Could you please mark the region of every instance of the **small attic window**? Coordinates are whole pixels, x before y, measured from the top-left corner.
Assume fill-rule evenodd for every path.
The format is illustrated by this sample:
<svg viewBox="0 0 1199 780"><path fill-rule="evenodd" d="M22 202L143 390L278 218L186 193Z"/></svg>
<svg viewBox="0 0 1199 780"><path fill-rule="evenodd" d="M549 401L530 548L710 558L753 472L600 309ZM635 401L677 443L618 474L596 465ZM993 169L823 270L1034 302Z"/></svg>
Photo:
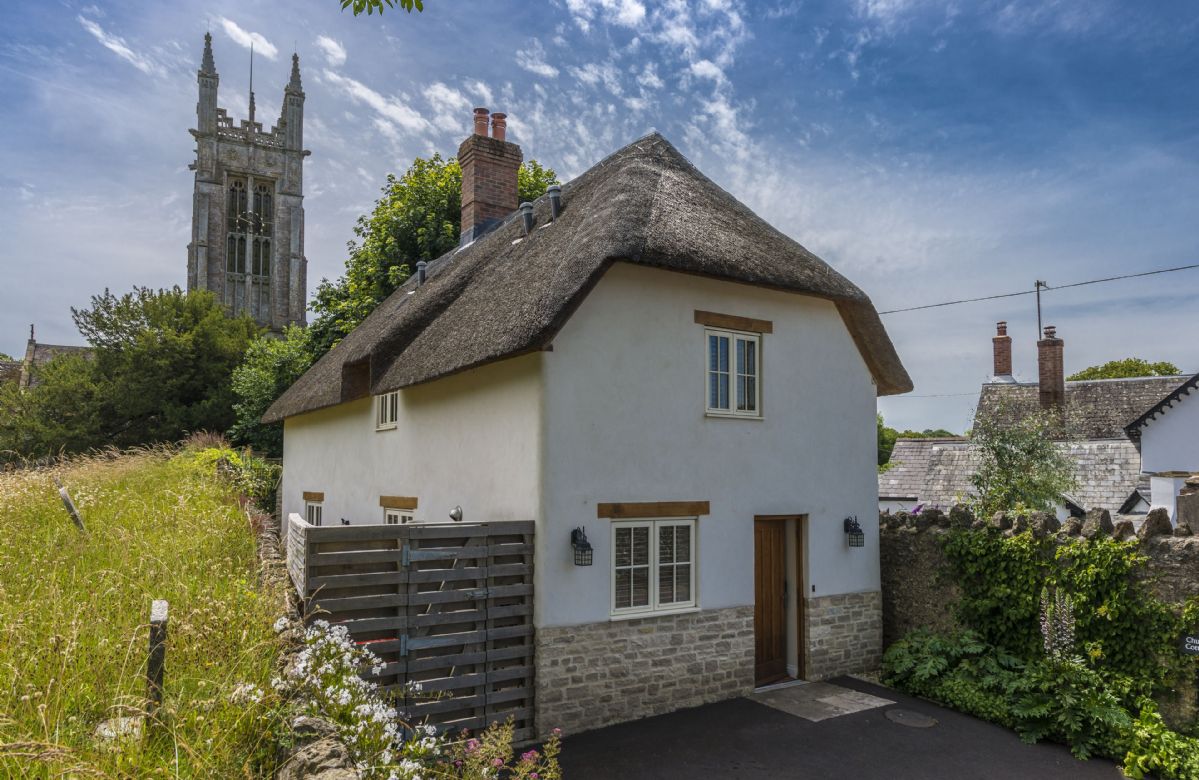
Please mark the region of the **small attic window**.
<svg viewBox="0 0 1199 780"><path fill-rule="evenodd" d="M396 429L398 416L398 391L376 396L376 431Z"/></svg>

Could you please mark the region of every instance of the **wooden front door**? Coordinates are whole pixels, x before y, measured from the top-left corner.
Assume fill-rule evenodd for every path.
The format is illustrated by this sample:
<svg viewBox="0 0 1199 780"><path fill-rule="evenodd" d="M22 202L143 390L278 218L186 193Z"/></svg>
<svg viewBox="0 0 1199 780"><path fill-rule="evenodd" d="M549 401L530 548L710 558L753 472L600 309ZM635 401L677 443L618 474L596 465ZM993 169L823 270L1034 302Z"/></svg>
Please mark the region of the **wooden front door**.
<svg viewBox="0 0 1199 780"><path fill-rule="evenodd" d="M755 680L758 685L766 684L786 677L786 630L785 575L786 569L785 522L755 520L754 528L755 540Z"/></svg>

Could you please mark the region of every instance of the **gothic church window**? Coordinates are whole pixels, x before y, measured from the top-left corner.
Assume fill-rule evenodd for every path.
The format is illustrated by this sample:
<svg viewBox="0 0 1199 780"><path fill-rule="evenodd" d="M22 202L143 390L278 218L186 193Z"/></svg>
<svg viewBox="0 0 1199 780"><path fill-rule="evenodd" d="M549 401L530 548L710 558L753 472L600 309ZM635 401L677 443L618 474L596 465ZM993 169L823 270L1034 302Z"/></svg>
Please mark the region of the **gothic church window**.
<svg viewBox="0 0 1199 780"><path fill-rule="evenodd" d="M228 234L226 252L226 281L224 289L224 302L232 314L249 313L256 321L270 322L270 296L271 250L274 218L273 185L265 182L254 184L252 198L247 190L248 184L254 183L238 177L229 183L226 217Z"/></svg>

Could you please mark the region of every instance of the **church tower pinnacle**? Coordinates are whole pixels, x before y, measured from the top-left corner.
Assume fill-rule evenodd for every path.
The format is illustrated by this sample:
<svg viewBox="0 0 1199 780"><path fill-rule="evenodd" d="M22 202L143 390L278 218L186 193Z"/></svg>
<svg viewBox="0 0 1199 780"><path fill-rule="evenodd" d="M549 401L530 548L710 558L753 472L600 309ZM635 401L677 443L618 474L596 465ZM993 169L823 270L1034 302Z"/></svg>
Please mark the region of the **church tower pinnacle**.
<svg viewBox="0 0 1199 780"><path fill-rule="evenodd" d="M267 132L256 119L251 66L249 117L237 124L217 102L219 83L210 34L206 34L198 79L197 127L190 131L196 143L196 158L190 167L195 173L192 238L188 246L188 289L211 290L231 314L247 314L264 327L278 333L289 324L306 322L306 259L304 255L303 162L310 153L302 147L303 99L297 55L293 55L291 78L285 88L283 108L278 123Z"/></svg>

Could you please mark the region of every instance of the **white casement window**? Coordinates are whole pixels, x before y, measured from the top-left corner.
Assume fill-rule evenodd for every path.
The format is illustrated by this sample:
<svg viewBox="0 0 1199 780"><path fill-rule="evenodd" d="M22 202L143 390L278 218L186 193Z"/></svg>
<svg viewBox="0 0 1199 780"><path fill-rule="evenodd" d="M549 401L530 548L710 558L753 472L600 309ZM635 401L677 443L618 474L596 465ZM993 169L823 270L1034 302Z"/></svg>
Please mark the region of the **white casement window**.
<svg viewBox="0 0 1199 780"><path fill-rule="evenodd" d="M399 525L412 523L414 520L414 515L410 510L406 510L390 508L384 508L384 523L388 525Z"/></svg>
<svg viewBox="0 0 1199 780"><path fill-rule="evenodd" d="M760 395L761 357L761 335L708 328L706 332L708 358L707 367L707 413L715 415L761 417Z"/></svg>
<svg viewBox="0 0 1199 780"><path fill-rule="evenodd" d="M306 515L306 519L309 524L315 526L322 526L322 503L318 502L310 501L305 503Z"/></svg>
<svg viewBox="0 0 1199 780"><path fill-rule="evenodd" d="M376 430L388 430L397 428L398 412L398 391L376 396Z"/></svg>
<svg viewBox="0 0 1199 780"><path fill-rule="evenodd" d="M696 603L695 542L696 522L694 518L661 520L642 520L612 523L613 572L612 611L613 616L629 614L673 611L694 607Z"/></svg>

